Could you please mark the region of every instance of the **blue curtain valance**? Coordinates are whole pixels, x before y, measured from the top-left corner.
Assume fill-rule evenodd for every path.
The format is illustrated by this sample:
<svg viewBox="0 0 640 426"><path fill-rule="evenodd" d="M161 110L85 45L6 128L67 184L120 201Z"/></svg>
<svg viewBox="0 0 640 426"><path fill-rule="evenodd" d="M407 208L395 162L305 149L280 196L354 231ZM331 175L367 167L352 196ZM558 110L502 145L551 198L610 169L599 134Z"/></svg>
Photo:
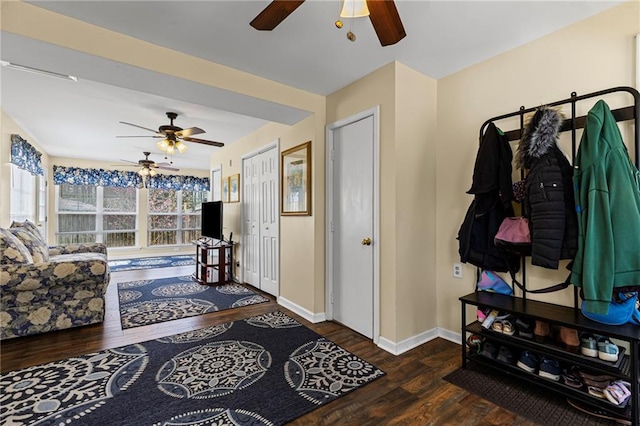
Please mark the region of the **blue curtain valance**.
<svg viewBox="0 0 640 426"><path fill-rule="evenodd" d="M16 134L11 134L11 157L10 162L27 171L33 175L40 176L44 175L41 159L42 154L24 139Z"/></svg>
<svg viewBox="0 0 640 426"><path fill-rule="evenodd" d="M66 167L53 165L54 185L66 184L94 186L129 187L142 187L142 178L138 173L131 171L122 171L98 169L86 169L74 167Z"/></svg>
<svg viewBox="0 0 640 426"><path fill-rule="evenodd" d="M65 184L99 186L132 187L142 188L143 184L142 178L137 172L129 171L122 171L98 169L86 169L53 165L54 184ZM179 190L202 191L209 191L209 178L202 178L190 176L166 175L159 174L146 177L146 188Z"/></svg>
<svg viewBox="0 0 640 426"><path fill-rule="evenodd" d="M146 178L147 182L146 183L147 188L160 189L186 190L191 191L209 191L210 186L209 182L209 178L202 178L191 176L168 175L158 174L154 176L150 176Z"/></svg>

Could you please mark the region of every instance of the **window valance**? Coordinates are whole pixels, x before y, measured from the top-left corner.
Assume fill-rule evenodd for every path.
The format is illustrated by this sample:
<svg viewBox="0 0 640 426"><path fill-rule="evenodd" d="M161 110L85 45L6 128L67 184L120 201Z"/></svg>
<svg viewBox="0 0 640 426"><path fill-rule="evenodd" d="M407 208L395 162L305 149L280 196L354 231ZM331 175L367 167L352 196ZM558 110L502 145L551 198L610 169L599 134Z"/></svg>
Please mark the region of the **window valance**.
<svg viewBox="0 0 640 426"><path fill-rule="evenodd" d="M72 167L57 166L53 165L54 184L65 184L99 186L128 187L134 187L143 188L143 183L142 177L136 172L130 171L122 171L98 169L87 169ZM146 177L146 188L180 190L203 191L209 191L209 178L202 178L191 176L170 175L156 174L158 175Z"/></svg>
<svg viewBox="0 0 640 426"><path fill-rule="evenodd" d="M74 167L66 167L53 165L53 170L54 184L58 185L65 184L95 186L126 187L142 187L142 178L138 173L131 171L122 171L98 169L86 169Z"/></svg>
<svg viewBox="0 0 640 426"><path fill-rule="evenodd" d="M11 157L10 162L27 171L33 175L40 176L44 175L41 159L42 154L23 138L16 134L11 134Z"/></svg>
<svg viewBox="0 0 640 426"><path fill-rule="evenodd" d="M209 178L202 178L191 176L169 175L157 174L154 176L148 176L146 184L147 188L160 189L186 190L193 191L209 191L210 185Z"/></svg>

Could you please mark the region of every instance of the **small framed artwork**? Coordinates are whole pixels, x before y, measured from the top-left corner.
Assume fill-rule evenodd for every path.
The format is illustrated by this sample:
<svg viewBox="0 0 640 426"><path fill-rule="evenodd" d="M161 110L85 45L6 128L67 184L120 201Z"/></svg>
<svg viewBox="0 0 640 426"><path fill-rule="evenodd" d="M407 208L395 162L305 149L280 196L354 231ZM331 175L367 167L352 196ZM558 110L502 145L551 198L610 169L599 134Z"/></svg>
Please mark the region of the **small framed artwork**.
<svg viewBox="0 0 640 426"><path fill-rule="evenodd" d="M236 174L229 177L229 202L231 203L240 202L240 174Z"/></svg>
<svg viewBox="0 0 640 426"><path fill-rule="evenodd" d="M311 215L311 143L310 141L284 151L281 154L281 215L298 215L307 216Z"/></svg>
<svg viewBox="0 0 640 426"><path fill-rule="evenodd" d="M221 201L225 202L229 202L229 178L228 176L221 179Z"/></svg>

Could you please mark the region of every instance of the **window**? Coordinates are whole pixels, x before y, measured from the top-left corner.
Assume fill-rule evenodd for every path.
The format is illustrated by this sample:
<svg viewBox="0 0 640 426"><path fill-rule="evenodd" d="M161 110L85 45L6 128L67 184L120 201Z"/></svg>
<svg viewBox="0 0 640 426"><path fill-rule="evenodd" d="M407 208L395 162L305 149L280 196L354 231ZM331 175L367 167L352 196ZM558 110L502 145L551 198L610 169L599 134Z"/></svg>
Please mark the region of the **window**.
<svg viewBox="0 0 640 426"><path fill-rule="evenodd" d="M211 201L221 201L221 175L222 171L220 166L212 171L211 184L210 189L211 187Z"/></svg>
<svg viewBox="0 0 640 426"><path fill-rule="evenodd" d="M189 244L200 236L201 229L201 203L207 201L208 191L197 191L158 189L149 189L148 202L148 246L171 245L180 245Z"/></svg>
<svg viewBox="0 0 640 426"><path fill-rule="evenodd" d="M109 247L130 247L136 245L136 227L138 204L138 196L136 188L132 187L127 188L62 184L56 186L57 214L57 244L103 242Z"/></svg>
<svg viewBox="0 0 640 426"><path fill-rule="evenodd" d="M32 175L30 172L21 168L13 164L11 166L11 188L10 211L10 219L13 221L24 221L26 218L35 223L39 223L36 217L36 180L41 177Z"/></svg>

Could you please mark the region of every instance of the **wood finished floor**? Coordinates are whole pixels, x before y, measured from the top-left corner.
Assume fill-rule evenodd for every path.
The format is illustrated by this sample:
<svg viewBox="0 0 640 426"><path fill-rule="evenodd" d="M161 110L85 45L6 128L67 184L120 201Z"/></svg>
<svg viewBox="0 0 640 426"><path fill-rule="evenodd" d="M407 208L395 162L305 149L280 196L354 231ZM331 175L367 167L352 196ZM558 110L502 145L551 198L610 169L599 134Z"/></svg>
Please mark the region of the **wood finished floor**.
<svg viewBox="0 0 640 426"><path fill-rule="evenodd" d="M533 425L537 424L516 415L444 381L442 377L460 366L460 346L439 338L398 356L390 355L359 334L339 324L331 322L312 324L273 301L265 303L125 330L121 329L117 297L117 282L192 274L193 266L118 272L112 273L106 299L105 323L3 341L0 347L0 370L4 372L110 348L143 341L236 320L267 312L279 310L293 317L313 330L386 372L385 376L314 411L293 421L290 425L492 425Z"/></svg>

